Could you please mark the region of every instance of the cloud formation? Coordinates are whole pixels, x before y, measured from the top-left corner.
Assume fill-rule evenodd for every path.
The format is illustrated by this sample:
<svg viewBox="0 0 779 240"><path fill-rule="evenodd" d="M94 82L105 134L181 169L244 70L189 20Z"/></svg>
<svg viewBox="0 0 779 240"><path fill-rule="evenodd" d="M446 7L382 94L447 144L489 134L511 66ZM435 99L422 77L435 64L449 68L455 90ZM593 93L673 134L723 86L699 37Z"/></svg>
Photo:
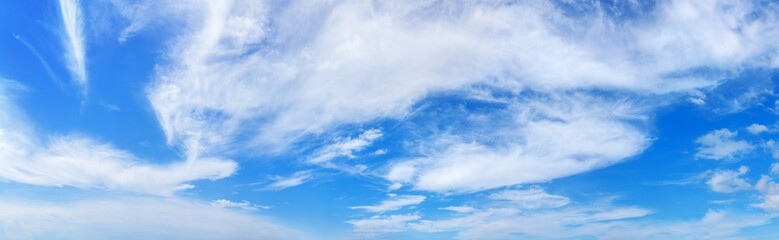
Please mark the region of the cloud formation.
<svg viewBox="0 0 779 240"><path fill-rule="evenodd" d="M429 1L373 2L346 1L279 4L239 1L191 4L187 8L171 7L172 16L184 19L181 33L173 39L165 57L170 60L156 71L147 95L170 144L182 147L192 154L248 149L262 153L281 153L299 141L341 127L387 119L400 121L419 112L416 105L437 93L459 93L459 98L475 98L473 88L485 89L488 96L507 95L520 100L508 105L505 111L485 112L486 118L506 116L517 123L501 129L514 134L491 144L455 134L462 142L420 147L433 150L420 153L423 157L387 167L414 171L405 179L388 179L411 184L418 189L437 191L472 191L522 183L542 182L614 164L641 153L650 142L640 120L651 118L651 103L661 98L679 96L714 86L743 69L776 66L775 39L779 34L775 13L759 3L712 1L704 3L660 2L650 11L627 3L634 16L616 20L596 4L537 2L505 3L461 3ZM151 19L129 14L128 32L144 31ZM592 100L590 90L624 94L620 104L613 104L614 99ZM461 179L450 179L470 167L485 170L492 179L478 179L465 173ZM553 141L558 132L580 142L568 145ZM555 150L592 142L604 145L577 148L559 153ZM123 4L120 9L144 9L148 2L141 1L136 4ZM582 8L593 10L579 15L566 10ZM633 115L608 114L615 108ZM575 102L583 99L589 103L584 107Z"/></svg>
<svg viewBox="0 0 779 240"><path fill-rule="evenodd" d="M751 189L751 185L744 179L740 177L748 172L748 168L742 165L737 171L731 170L717 170L713 172L710 178L707 183L713 191L723 193L730 193L738 191Z"/></svg>
<svg viewBox="0 0 779 240"><path fill-rule="evenodd" d="M695 141L699 146L695 155L698 158L702 158L716 160L733 159L749 152L754 149L753 145L746 141L736 139L737 132L726 129L720 129L718 130L714 130L700 137Z"/></svg>
<svg viewBox="0 0 779 240"><path fill-rule="evenodd" d="M71 202L45 202L21 201L6 199L0 200L0 235L4 239L34 239L45 238L86 239L114 239L118 238L145 239L304 239L303 233L274 223L266 219L194 201L175 198L150 198L128 197L124 198L94 199Z"/></svg>
<svg viewBox="0 0 779 240"><path fill-rule="evenodd" d="M87 81L87 77L85 51L83 17L81 11L79 0L60 0L59 2L60 12L64 29L63 45L65 46L65 57L67 65L71 72L73 77L73 81L86 93Z"/></svg>
<svg viewBox="0 0 779 240"><path fill-rule="evenodd" d="M282 177L278 176L274 177L273 182L267 185L266 188L274 190L280 190L300 185L304 183L312 177L311 171L299 171L287 177Z"/></svg>
<svg viewBox="0 0 779 240"><path fill-rule="evenodd" d="M127 152L117 149L109 144L98 142L86 137L74 135L58 136L49 136L42 139L25 118L24 113L17 108L12 101L12 86L20 86L10 81L0 81L0 88L0 127L0 161L4 167L0 171L0 179L22 183L44 186L68 186L80 188L99 188L159 195L170 195L176 191L193 188L188 182L203 179L215 180L232 175L237 170L237 165L234 161L215 158L202 158L164 164L149 164Z"/></svg>
<svg viewBox="0 0 779 240"><path fill-rule="evenodd" d="M354 209L361 209L369 212L380 213L390 211L398 210L404 207L417 205L423 202L426 198L425 196L417 195L393 195L389 199L381 201L381 203L377 205L367 206L354 206L349 208Z"/></svg>

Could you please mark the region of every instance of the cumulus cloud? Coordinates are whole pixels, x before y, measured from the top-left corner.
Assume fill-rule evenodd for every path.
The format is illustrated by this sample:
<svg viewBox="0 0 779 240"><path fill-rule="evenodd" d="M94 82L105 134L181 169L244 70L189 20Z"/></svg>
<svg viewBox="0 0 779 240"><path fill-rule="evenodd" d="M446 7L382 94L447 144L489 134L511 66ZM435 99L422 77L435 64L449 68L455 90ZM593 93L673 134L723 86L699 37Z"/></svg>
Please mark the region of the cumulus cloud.
<svg viewBox="0 0 779 240"><path fill-rule="evenodd" d="M303 239L303 233L274 223L266 219L237 211L231 211L220 207L194 201L175 198L149 198L130 197L120 198L81 200L73 202L48 202L20 201L4 198L0 204L0 239L36 239L53 237L69 239L109 239L122 238L147 239Z"/></svg>
<svg viewBox="0 0 779 240"><path fill-rule="evenodd" d="M384 200L378 205L364 206L354 206L349 208L354 209L361 209L369 212L373 212L378 213L398 210L404 207L417 205L423 202L426 198L425 196L417 195L391 195L390 199Z"/></svg>
<svg viewBox="0 0 779 240"><path fill-rule="evenodd" d="M756 124L752 124L746 128L749 132L753 134L757 134L765 132L769 130L765 125L758 124L754 123Z"/></svg>
<svg viewBox="0 0 779 240"><path fill-rule="evenodd" d="M754 205L757 207L771 212L779 212L779 183L775 182L771 176L763 175L755 185L755 189L762 193L762 202Z"/></svg>
<svg viewBox="0 0 779 240"><path fill-rule="evenodd" d="M233 161L215 158L202 158L164 164L150 164L125 151L120 150L108 144L98 142L87 137L72 135L56 136L40 139L34 128L29 125L23 114L12 102L9 88L12 84L4 80L0 85L0 136L0 162L4 166L0 171L0 179L22 183L45 186L70 186L80 188L99 188L162 195L169 195L176 191L195 187L186 182L204 179L214 180L229 176L237 170L237 164Z"/></svg>
<svg viewBox="0 0 779 240"><path fill-rule="evenodd" d="M707 183L713 191L723 193L730 193L743 190L751 189L751 185L744 179L740 177L748 172L748 168L745 166L741 166L738 171L730 170L717 170L713 172L710 178Z"/></svg>
<svg viewBox="0 0 779 240"><path fill-rule="evenodd" d="M767 140L763 145L771 154L774 160L779 160L779 144L777 144L777 142L773 140Z"/></svg>
<svg viewBox="0 0 779 240"><path fill-rule="evenodd" d="M85 51L83 18L79 4L80 0L60 0L59 2L61 15L64 28L63 46L64 44L66 51L65 57L67 65L73 76L73 81L81 87L86 89L87 81Z"/></svg>
<svg viewBox="0 0 779 240"><path fill-rule="evenodd" d="M714 130L696 139L695 141L699 146L695 155L698 158L702 158L715 160L732 159L749 152L755 147L747 141L736 139L737 132L726 129L720 129L718 130Z"/></svg>

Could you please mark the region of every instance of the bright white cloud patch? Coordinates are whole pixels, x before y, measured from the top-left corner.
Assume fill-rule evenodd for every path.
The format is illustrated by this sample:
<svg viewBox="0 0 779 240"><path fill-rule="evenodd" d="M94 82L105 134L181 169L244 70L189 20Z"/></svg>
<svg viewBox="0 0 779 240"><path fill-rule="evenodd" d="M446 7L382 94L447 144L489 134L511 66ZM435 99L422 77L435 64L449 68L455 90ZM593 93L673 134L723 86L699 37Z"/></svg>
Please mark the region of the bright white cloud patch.
<svg viewBox="0 0 779 240"><path fill-rule="evenodd" d="M80 0L60 0L59 2L62 21L64 28L63 44L65 47L66 52L65 57L67 65L73 76L73 80L81 87L86 89L87 81L84 36L83 18L79 4Z"/></svg>
<svg viewBox="0 0 779 240"><path fill-rule="evenodd" d="M740 177L748 172L748 168L742 165L737 171L729 170L718 170L714 171L707 183L713 191L717 192L726 193L730 193L738 191L750 189L751 185L745 180Z"/></svg>
<svg viewBox="0 0 779 240"><path fill-rule="evenodd" d="M186 182L204 179L219 179L232 175L238 166L233 161L214 158L203 158L165 164L153 164L145 163L131 154L104 143L100 143L85 137L77 136L52 136L45 140L40 140L33 128L28 125L23 113L9 99L10 94L6 88L11 83L3 81L0 85L0 119L0 162L4 167L0 169L0 179L22 183L45 186L69 186L81 188L99 188L162 195L169 195L176 191L194 187Z"/></svg>
<svg viewBox="0 0 779 240"><path fill-rule="evenodd" d="M718 129L710 132L700 137L695 141L699 146L697 149L696 157L715 160L732 159L749 152L755 147L747 141L736 139L737 132L726 129Z"/></svg>
<svg viewBox="0 0 779 240"><path fill-rule="evenodd" d="M425 196L417 195L400 195L394 196L394 195L389 198L391 199L383 200L379 205L367 206L355 206L350 208L355 209L361 209L370 212L375 212L379 213L384 212L397 210L407 206L412 206L417 205L423 202L426 198Z"/></svg>
<svg viewBox="0 0 779 240"><path fill-rule="evenodd" d="M47 239L53 237L67 239L112 239L121 238L144 239L304 239L303 235L295 230L278 225L262 218L193 201L173 198L114 198L110 199L96 199L71 202L43 202L17 201L6 199L0 200L0 239Z"/></svg>

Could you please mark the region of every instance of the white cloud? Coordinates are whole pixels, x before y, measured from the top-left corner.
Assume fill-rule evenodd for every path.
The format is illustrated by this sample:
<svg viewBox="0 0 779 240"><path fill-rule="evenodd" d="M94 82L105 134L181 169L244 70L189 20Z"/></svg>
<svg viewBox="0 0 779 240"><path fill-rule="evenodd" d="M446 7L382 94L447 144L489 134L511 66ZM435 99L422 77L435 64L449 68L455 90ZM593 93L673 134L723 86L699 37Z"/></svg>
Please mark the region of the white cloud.
<svg viewBox="0 0 779 240"><path fill-rule="evenodd" d="M477 211L478 209L475 208L470 206L450 206L442 208L439 209L451 211L459 213L469 213Z"/></svg>
<svg viewBox="0 0 779 240"><path fill-rule="evenodd" d="M292 143L342 125L364 123L377 119L406 117L411 107L430 93L457 90L476 84L489 85L516 93L528 89L545 92L600 89L656 94L684 92L715 85L741 69L768 65L762 59L774 57L776 42L765 40L778 37L774 13L748 3L733 4L721 2L694 3L660 2L656 10L637 18L635 24L622 24L604 14L587 14L573 18L551 2L527 2L507 4L453 4L428 1L392 2L312 2L267 6L263 2L221 1L216 3L192 4L189 9L170 7L188 23L173 41L167 55L171 62L160 68L155 75L148 96L170 143L203 150L217 151L232 147L259 146L260 151L281 152ZM149 19L133 15L129 29L140 31ZM696 69L711 69L724 74L717 76L698 74ZM232 146L237 136L254 135L254 139Z"/></svg>
<svg viewBox="0 0 779 240"><path fill-rule="evenodd" d="M770 173L775 175L779 175L779 163L773 163L771 166L771 168Z"/></svg>
<svg viewBox="0 0 779 240"><path fill-rule="evenodd" d="M772 217L761 214L749 214L710 210L696 220L668 220L660 221L644 218L652 212L643 208L624 206L614 206L611 198L587 204L573 204L551 208L519 209L514 204L499 200L486 202L479 208L468 207L463 211L457 211L449 217L437 215L435 219L428 219L418 214L410 215L378 216L352 221L355 232L365 235L380 235L394 232L409 231L428 233L453 232L458 239L515 239L519 236L530 239L645 239L727 239L740 236L742 229L768 224ZM549 201L554 202L560 200L555 197Z"/></svg>
<svg viewBox="0 0 779 240"><path fill-rule="evenodd" d="M70 186L80 188L99 188L162 195L169 195L176 191L194 187L186 182L204 179L214 180L229 176L237 170L237 164L233 161L206 157L164 164L150 164L126 152L104 143L100 143L86 137L70 135L66 136L50 136L47 141L39 140L35 131L28 123L23 114L11 101L8 82L0 82L0 144L0 162L4 167L0 169L0 179L22 183L45 186Z"/></svg>
<svg viewBox="0 0 779 240"><path fill-rule="evenodd" d="M770 176L763 175L755 185L755 189L762 193L762 202L754 205L757 207L763 209L770 212L779 212L779 183L775 182Z"/></svg>
<svg viewBox="0 0 779 240"><path fill-rule="evenodd" d="M52 202L18 201L6 198L0 201L0 239L33 239L48 238L79 239L113 239L120 238L143 239L303 239L303 233L281 226L263 218L194 201L172 198L118 198L83 200L72 202Z"/></svg>
<svg viewBox="0 0 779 240"><path fill-rule="evenodd" d="M759 124L755 124L752 124L749 126L747 128L748 131L753 134L757 134L765 132L769 130L766 126Z"/></svg>
<svg viewBox="0 0 779 240"><path fill-rule="evenodd" d="M713 191L723 193L730 193L738 191L750 189L751 185L744 180L744 179L740 177L748 172L748 168L745 166L741 166L738 171L728 170L717 170L713 172L710 178L707 183Z"/></svg>
<svg viewBox="0 0 779 240"><path fill-rule="evenodd" d="M537 188L530 188L532 189L520 190L506 190L490 195L490 198L496 200L508 200L515 204L520 208L526 209L549 208L558 208L570 204L570 199L564 196L548 194L543 189Z"/></svg>
<svg viewBox="0 0 779 240"><path fill-rule="evenodd" d="M699 146L697 149L696 157L701 158L717 160L728 159L733 159L749 152L755 147L750 143L743 140L736 140L737 132L722 128L724 129L714 130L700 137L695 141Z"/></svg>
<svg viewBox="0 0 779 240"><path fill-rule="evenodd" d="M774 160L779 160L779 144L777 144L777 142L773 140L767 140L763 145L771 154Z"/></svg>
<svg viewBox="0 0 779 240"><path fill-rule="evenodd" d="M60 0L59 2L61 15L64 27L64 31L65 35L63 39L63 44L66 50L66 54L65 56L68 67L73 75L73 80L86 91L87 79L85 54L83 17L82 16L79 4L80 0Z"/></svg>
<svg viewBox="0 0 779 240"><path fill-rule="evenodd" d="M646 118L636 109L629 104L615 100L609 101L582 96L572 97L567 96L547 99L534 99L513 103L510 108L517 113L505 126L488 121L481 127L490 131L469 134L435 136L421 142L424 157L391 163L384 177L393 182L411 183L416 189L440 192L470 192L510 185L543 182L588 171L620 162L643 151L650 141L644 132L629 122L641 122ZM479 143L485 139L499 144Z"/></svg>
<svg viewBox="0 0 779 240"><path fill-rule="evenodd" d="M382 131L378 129L371 129L363 132L362 134L355 138L338 139L332 144L326 146L316 151L308 160L308 162L316 164L322 164L339 157L355 158L354 153L361 151L372 144L376 140L382 136Z"/></svg>
<svg viewBox="0 0 779 240"><path fill-rule="evenodd" d="M425 196L417 195L398 195L396 196L390 196L390 199L384 200L378 205L366 206L359 206L349 207L352 209L361 209L370 212L380 213L383 212L394 211L403 208L403 207L417 205L424 201L426 198Z"/></svg>
<svg viewBox="0 0 779 240"><path fill-rule="evenodd" d="M260 209L268 209L271 207L266 206L256 205L249 202L245 200L240 202L234 202L229 200L223 199L218 199L211 202L210 205L225 208L237 208L249 211L254 211Z"/></svg>
<svg viewBox="0 0 779 240"><path fill-rule="evenodd" d="M300 185L304 183L312 177L311 171L298 171L288 177L282 177L278 176L274 177L274 181L266 186L269 189L276 190L280 190Z"/></svg>
<svg viewBox="0 0 779 240"><path fill-rule="evenodd" d="M405 215L376 216L370 218L357 220L351 220L346 222L354 226L354 231L360 233L382 233L397 232L406 231L408 222L420 219L420 216L416 214L409 214Z"/></svg>

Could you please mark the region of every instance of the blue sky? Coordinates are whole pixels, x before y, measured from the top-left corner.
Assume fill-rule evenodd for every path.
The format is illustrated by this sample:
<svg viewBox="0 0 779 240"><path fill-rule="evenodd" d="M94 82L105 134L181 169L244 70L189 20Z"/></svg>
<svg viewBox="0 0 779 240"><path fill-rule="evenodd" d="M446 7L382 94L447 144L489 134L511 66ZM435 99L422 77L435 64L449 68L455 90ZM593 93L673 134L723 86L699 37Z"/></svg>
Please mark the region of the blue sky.
<svg viewBox="0 0 779 240"><path fill-rule="evenodd" d="M768 1L150 1L4 1L0 5L0 239L629 239L779 239L779 98L775 84L779 79L779 4Z"/></svg>

